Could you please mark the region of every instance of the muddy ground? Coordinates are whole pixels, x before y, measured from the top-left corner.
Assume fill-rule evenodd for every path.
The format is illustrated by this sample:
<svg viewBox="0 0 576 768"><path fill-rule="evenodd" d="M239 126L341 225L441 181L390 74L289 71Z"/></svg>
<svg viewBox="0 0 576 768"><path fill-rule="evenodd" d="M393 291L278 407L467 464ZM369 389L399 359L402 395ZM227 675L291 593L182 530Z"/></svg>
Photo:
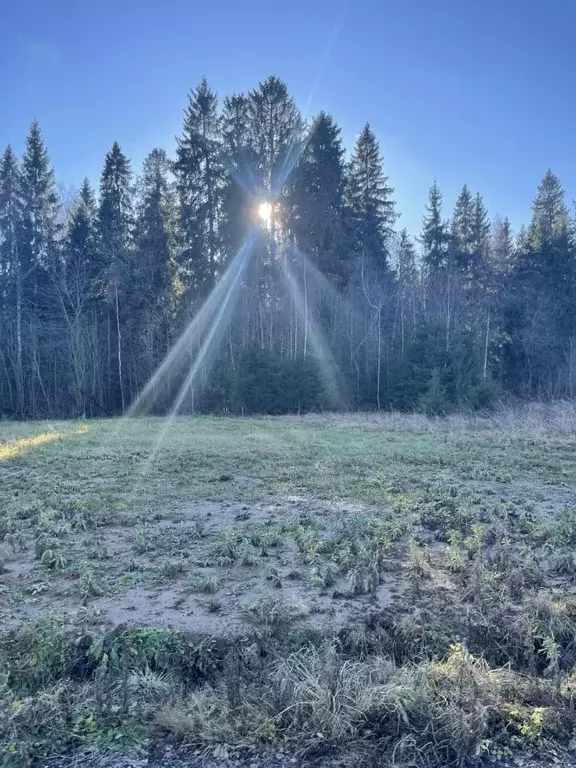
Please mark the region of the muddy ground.
<svg viewBox="0 0 576 768"><path fill-rule="evenodd" d="M108 525L69 536L66 543L66 565L58 571L48 570L35 554L33 541L11 558L0 575L0 583L7 591L0 599L0 622L8 627L55 612L73 622L89 613L99 624L170 628L221 637L253 628L250 609L268 599L284 604L298 622L311 629L334 628L362 619L369 610L384 610L401 594L402 574L389 572L371 595L353 595L346 574L336 575L329 588L313 587L314 567L305 562L288 528L310 523L321 529L321 539L352 519L369 517L376 512L368 505L307 499L294 497L270 504L248 504L236 502L192 502L172 511L159 510L157 519L137 525ZM95 594L82 594L82 576L86 563L90 563ZM238 547L238 552L226 553L226 546Z"/></svg>

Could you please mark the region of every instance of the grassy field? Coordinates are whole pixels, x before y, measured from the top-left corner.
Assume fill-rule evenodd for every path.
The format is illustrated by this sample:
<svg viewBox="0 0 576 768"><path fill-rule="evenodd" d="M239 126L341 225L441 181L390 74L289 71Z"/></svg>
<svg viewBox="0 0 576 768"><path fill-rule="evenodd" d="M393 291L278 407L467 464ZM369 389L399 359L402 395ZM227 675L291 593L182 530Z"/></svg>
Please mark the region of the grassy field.
<svg viewBox="0 0 576 768"><path fill-rule="evenodd" d="M416 417L354 415L271 419L192 418L81 422L0 423L0 765L19 766L69 750L145 751L169 743L212 755L252 754L267 749L310 760L319 755L361 766L379 759L401 765L472 765L483 759L525 753L563 755L576 746L576 413L570 406L437 421Z"/></svg>

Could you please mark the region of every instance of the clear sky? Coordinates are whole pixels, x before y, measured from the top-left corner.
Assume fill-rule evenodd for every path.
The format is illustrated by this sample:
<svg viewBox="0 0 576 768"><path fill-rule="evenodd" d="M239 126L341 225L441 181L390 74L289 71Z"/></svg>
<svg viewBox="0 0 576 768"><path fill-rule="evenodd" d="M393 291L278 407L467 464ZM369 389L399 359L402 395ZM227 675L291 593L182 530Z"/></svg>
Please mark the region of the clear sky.
<svg viewBox="0 0 576 768"><path fill-rule="evenodd" d="M30 120L39 119L60 183L77 186L86 174L97 183L105 152L117 139L138 170L143 156L156 145L171 151L180 128L188 91L205 74L220 96L249 89L272 73L284 79L301 109L309 116L322 109L331 112L341 124L347 148L368 120L378 135L386 169L402 214L401 223L418 232L429 185L437 178L449 207L464 182L483 194L491 214L509 215L515 225L526 221L538 181L549 166L560 176L571 201L576 195L576 0L290 0L286 3L261 0L3 0L0 19L0 148L9 142L20 153Z"/></svg>

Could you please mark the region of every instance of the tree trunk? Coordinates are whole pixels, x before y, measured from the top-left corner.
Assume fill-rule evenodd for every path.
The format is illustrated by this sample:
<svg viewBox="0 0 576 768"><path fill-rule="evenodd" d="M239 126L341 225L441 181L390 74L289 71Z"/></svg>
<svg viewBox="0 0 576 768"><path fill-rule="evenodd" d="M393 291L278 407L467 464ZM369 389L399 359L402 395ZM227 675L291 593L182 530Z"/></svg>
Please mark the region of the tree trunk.
<svg viewBox="0 0 576 768"><path fill-rule="evenodd" d="M122 340L119 311L118 286L118 281L115 281L115 313L116 319L117 341L118 369L119 383L121 399L121 405L122 413L125 413L125 399L123 382L122 359Z"/></svg>

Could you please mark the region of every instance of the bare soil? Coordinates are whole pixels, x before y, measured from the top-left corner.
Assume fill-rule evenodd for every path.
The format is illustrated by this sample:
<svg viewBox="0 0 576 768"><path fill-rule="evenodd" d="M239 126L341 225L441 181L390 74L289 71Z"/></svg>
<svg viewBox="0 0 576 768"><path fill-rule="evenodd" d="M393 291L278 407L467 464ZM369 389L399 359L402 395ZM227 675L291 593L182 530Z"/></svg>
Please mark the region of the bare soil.
<svg viewBox="0 0 576 768"><path fill-rule="evenodd" d="M93 566L103 573L98 579L108 593L85 600L76 588L79 576L72 565L60 574L51 574L50 588L45 593L35 594L47 580L46 568L35 558L32 546L16 554L0 575L0 585L8 587L8 594L0 599L0 623L9 627L56 612L74 621L88 610L100 624L169 628L222 637L241 633L254 627L249 615L250 608L268 598L287 605L302 626L312 629L335 629L363 619L369 611L383 611L401 594L402 572L386 572L374 594L353 596L345 575L336 576L329 589L310 588L311 566L304 563L298 547L289 534L282 534L281 543L263 549L257 545L250 550L251 565L237 561L221 564L214 559L213 551L221 536L231 532L239 538L249 539L252 534L278 530L305 518L322 526L321 536L328 536L343 519L370 514L374 511L369 505L312 499L294 496L272 504L248 504L236 502L191 502L176 510L164 512L169 517L135 527L113 525L100 528L69 543L67 553L79 562L94 541L106 558ZM198 581L217 584L214 594L205 594L197 589Z"/></svg>

